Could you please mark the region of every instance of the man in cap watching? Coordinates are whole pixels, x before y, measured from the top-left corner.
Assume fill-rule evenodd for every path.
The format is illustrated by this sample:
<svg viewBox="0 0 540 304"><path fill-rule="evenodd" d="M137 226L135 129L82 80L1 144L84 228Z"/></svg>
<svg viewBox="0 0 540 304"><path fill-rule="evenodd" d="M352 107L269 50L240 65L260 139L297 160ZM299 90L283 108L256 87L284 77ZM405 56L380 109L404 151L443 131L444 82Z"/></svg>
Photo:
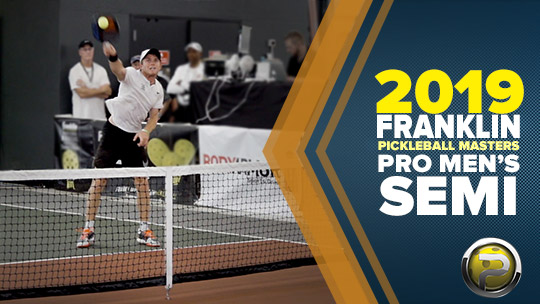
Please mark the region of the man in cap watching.
<svg viewBox="0 0 540 304"><path fill-rule="evenodd" d="M93 43L88 40L84 40L79 43L79 51L80 61L71 68L68 76L70 87L72 91L72 110L73 116L77 118L94 119L106 119L105 112L104 99L110 96L112 91L106 70L99 64L93 62L94 54L94 50Z"/></svg>
<svg viewBox="0 0 540 304"><path fill-rule="evenodd" d="M188 63L178 66L174 73L172 78L167 88L167 93L176 95L177 104L173 101L171 104L171 110L176 113L178 106L187 107L189 104L189 93L190 83L193 81L201 81L204 77L204 63L202 62L203 48L198 42L190 42L185 48L186 53L187 55Z"/></svg>
<svg viewBox="0 0 540 304"><path fill-rule="evenodd" d="M131 57L130 62L131 66L137 70L139 70L141 67L140 59L140 55L135 55Z"/></svg>
<svg viewBox="0 0 540 304"><path fill-rule="evenodd" d="M146 157L144 149L148 143L150 135L157 125L159 111L163 105L163 88L156 78L161 68L161 59L160 52L154 48L145 50L140 54L141 67L138 71L132 67L125 68L119 59L116 49L108 42L104 42L103 51L109 62L109 67L120 82L118 97L105 101L111 115L103 128L101 141L98 148L94 162L95 168L113 168L119 159L124 167L143 167ZM157 247L161 245L149 227L150 211L150 199L148 178L144 177L135 177L135 186L137 190L137 204L141 220L136 239L139 243L152 247ZM101 194L107 183L107 179L94 179L90 188L87 205L86 222L83 232L77 243L77 248L85 248L91 246L94 242L94 222L100 204ZM146 126L142 129L142 123L149 116Z"/></svg>

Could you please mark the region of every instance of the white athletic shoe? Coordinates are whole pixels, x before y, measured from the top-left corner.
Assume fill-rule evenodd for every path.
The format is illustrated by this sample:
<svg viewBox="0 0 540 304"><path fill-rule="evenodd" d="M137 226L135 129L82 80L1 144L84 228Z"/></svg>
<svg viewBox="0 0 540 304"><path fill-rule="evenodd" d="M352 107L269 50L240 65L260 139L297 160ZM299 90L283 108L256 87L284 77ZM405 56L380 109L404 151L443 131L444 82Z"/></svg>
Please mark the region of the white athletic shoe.
<svg viewBox="0 0 540 304"><path fill-rule="evenodd" d="M147 229L149 230L144 231L140 229L138 229L137 236L137 241L138 243L143 244L150 247L160 247L160 244L156 237L153 234L152 230Z"/></svg>
<svg viewBox="0 0 540 304"><path fill-rule="evenodd" d="M94 228L85 228L82 233L82 234L77 243L77 248L87 248L94 244L95 238Z"/></svg>

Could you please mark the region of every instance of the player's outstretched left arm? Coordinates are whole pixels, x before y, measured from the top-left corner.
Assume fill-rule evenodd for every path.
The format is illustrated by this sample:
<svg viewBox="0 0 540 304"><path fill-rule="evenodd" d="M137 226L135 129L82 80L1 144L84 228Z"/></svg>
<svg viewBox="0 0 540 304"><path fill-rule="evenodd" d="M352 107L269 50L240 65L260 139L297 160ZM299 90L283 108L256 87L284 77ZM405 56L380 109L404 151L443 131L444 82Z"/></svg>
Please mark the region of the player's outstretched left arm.
<svg viewBox="0 0 540 304"><path fill-rule="evenodd" d="M118 57L117 51L116 50L113 45L109 42L105 41L104 43L103 41L103 51L105 55L108 59L109 61L109 65L111 70L115 75L119 81L123 81L124 80L126 75L126 71L121 61Z"/></svg>
<svg viewBox="0 0 540 304"><path fill-rule="evenodd" d="M138 138L139 140L138 146L141 147L145 147L148 143L150 135L150 134L155 128L159 119L158 112L159 114L159 109L154 108L150 110L150 117L145 127L145 128L140 131L134 136L133 141L137 141Z"/></svg>

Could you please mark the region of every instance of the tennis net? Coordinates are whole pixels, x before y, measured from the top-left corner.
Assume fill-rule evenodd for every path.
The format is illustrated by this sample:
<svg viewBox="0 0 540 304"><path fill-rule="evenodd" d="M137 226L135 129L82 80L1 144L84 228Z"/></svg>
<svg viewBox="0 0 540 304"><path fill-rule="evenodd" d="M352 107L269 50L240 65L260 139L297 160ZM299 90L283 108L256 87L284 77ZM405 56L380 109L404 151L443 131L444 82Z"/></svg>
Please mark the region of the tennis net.
<svg viewBox="0 0 540 304"><path fill-rule="evenodd" d="M10 298L79 293L158 285L165 285L167 290L179 282L269 270L314 263L311 253L273 175L278 173L261 163L238 163L232 164L142 168L119 168L111 169L8 171L0 172L0 298Z"/></svg>

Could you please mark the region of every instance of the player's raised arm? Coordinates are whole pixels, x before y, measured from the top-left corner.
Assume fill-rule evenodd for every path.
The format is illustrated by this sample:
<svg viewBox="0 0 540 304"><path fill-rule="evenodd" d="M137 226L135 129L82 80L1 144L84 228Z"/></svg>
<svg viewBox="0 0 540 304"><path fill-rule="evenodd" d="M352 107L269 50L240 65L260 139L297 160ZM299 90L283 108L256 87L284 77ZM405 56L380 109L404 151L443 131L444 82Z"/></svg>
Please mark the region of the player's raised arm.
<svg viewBox="0 0 540 304"><path fill-rule="evenodd" d="M105 55L108 59L109 61L109 65L111 70L115 75L119 81L123 81L125 79L126 71L121 61L118 57L117 51L116 50L113 45L109 42L105 41L103 44L103 51Z"/></svg>

